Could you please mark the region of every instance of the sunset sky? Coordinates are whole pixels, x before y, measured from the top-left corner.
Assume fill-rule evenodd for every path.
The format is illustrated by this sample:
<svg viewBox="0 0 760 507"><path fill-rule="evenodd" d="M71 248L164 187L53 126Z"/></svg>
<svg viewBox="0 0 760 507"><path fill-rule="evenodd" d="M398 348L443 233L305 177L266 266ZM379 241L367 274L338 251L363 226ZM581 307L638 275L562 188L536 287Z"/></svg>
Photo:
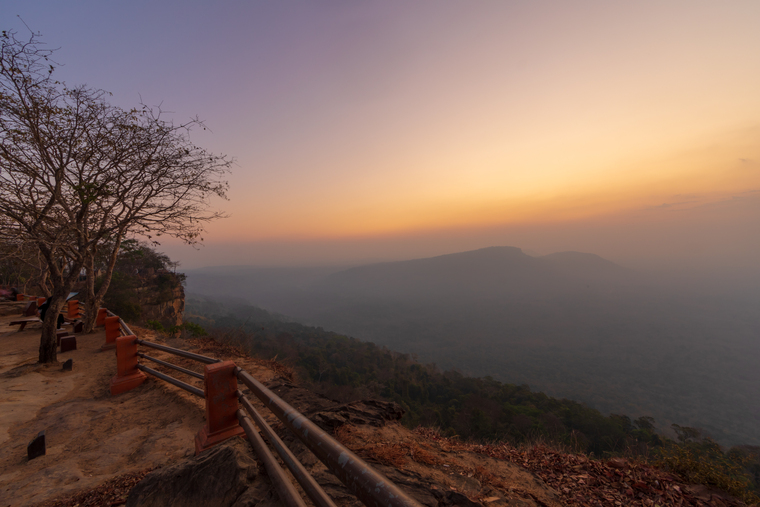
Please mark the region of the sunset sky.
<svg viewBox="0 0 760 507"><path fill-rule="evenodd" d="M231 217L209 225L200 251L168 241L161 248L189 268L217 264L352 263L433 255L495 245L517 246L537 255L562 250L590 251L625 264L685 263L697 267L722 263L760 270L760 2L455 1L187 2L183 1L71 2L1 0L2 29L27 30L17 15L57 51L58 79L109 90L116 105L159 104L179 122L197 114L210 128L192 135L197 145L235 157L228 200L212 203Z"/></svg>

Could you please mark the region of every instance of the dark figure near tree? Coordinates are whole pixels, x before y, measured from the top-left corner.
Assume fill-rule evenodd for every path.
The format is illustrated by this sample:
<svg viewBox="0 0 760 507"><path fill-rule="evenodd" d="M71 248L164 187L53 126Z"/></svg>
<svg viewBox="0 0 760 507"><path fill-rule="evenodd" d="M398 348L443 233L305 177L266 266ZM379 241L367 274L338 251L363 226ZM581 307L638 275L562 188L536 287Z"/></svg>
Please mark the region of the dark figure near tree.
<svg viewBox="0 0 760 507"><path fill-rule="evenodd" d="M47 298L45 302L39 307L40 317L44 322L46 313L49 307L50 302L50 298ZM57 320L57 329L60 329L65 319L64 319L63 315L59 314Z"/></svg>

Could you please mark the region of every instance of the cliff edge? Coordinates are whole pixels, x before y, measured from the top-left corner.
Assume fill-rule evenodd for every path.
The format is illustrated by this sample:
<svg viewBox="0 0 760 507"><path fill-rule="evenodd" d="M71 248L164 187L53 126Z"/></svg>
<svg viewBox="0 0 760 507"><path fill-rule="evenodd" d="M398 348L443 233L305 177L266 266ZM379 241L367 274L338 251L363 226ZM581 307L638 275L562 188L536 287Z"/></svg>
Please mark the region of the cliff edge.
<svg viewBox="0 0 760 507"><path fill-rule="evenodd" d="M183 491L169 486L182 477L196 477L203 458L193 456L193 438L204 422L204 405L200 399L163 382L151 379L132 391L111 398L108 388L116 367L113 352L101 352L104 332L77 336L77 350L60 354L59 360L73 359L73 371L63 371L60 365L36 365L39 329L31 325L21 333L7 324L13 316L1 317L0 394L0 506L64 506L146 504L139 495L152 478L162 473L178 479L160 479L166 491ZM342 404L312 392L296 383L289 370L276 362L247 356L241 349L208 339L183 339L136 328L142 338L235 362L375 467L425 506L483 506L641 505L742 506L741 501L703 486L690 486L657 469L625 459L595 460L539 446L516 448L505 444L481 445L445 438L431 428L408 429L398 423L402 409L393 403L369 400ZM221 497L215 505L276 505L280 504L250 446L228 443L247 455L243 484L226 504ZM251 397L270 423L340 507L361 505L332 474ZM26 458L26 444L41 431L46 431L47 454L32 460ZM171 356L171 362L198 370L198 364ZM166 360L167 355L150 353Z"/></svg>

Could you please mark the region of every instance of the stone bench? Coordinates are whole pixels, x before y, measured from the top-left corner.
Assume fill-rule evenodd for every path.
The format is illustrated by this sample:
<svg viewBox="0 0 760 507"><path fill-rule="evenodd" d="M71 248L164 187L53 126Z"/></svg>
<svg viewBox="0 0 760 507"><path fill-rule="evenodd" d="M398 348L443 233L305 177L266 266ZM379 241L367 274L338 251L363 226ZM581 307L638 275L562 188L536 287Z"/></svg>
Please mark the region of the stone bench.
<svg viewBox="0 0 760 507"><path fill-rule="evenodd" d="M31 317L12 321L8 324L11 326L16 325L20 325L19 332L24 330L26 325L30 323L40 322L41 324L42 320L38 317Z"/></svg>

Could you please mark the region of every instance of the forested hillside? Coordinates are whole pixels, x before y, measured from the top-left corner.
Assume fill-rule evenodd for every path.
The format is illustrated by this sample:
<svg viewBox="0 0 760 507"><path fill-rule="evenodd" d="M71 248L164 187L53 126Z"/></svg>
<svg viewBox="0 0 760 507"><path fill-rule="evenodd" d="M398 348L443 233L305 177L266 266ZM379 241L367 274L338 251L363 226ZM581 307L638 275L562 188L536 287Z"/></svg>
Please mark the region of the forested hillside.
<svg viewBox="0 0 760 507"><path fill-rule="evenodd" d="M433 364L421 364L414 355L400 353L319 328L305 326L241 302L220 303L209 299L189 298L186 303L186 320L214 330L215 335L240 343L259 356L275 358L294 367L301 378L332 397L347 401L364 397L380 397L398 402L406 411L403 422L410 426L422 425L440 427L445 434L482 440L506 439L517 442L545 438L565 444L574 449L599 455L659 445L660 439L655 433L652 418L641 417L633 421L625 415L606 416L577 402L552 398L532 391L528 386L504 384L491 378L473 378L454 370L442 371Z"/></svg>
<svg viewBox="0 0 760 507"><path fill-rule="evenodd" d="M632 455L647 459L696 483L709 484L752 500L760 484L760 447L744 445L725 451L695 428L674 424L671 429L674 440L658 434L655 419L645 416L634 419L622 414L605 415L578 402L553 398L523 385L505 384L491 378L473 378L454 370L443 371L433 364L423 364L412 354L404 354L320 328L306 326L235 299L220 301L207 298L188 298L186 308L186 321L200 325L193 328L196 333L209 329L216 339L238 344L260 357L272 358L293 368L301 382L330 397L344 402L364 398L381 398L398 402L406 410L402 422L409 427L424 426L440 428L443 434L469 440L520 443L547 442L575 452L590 453L597 456Z"/></svg>
<svg viewBox="0 0 760 507"><path fill-rule="evenodd" d="M434 362L444 369L457 369L472 376L491 377L504 383L529 385L552 396L582 401L604 413L627 413L635 418L650 415L667 428L672 422L698 427L722 444L760 443L757 430L760 419L760 370L755 362L760 353L760 312L760 294L756 288L732 288L691 279L688 286L667 278L652 279L590 254L565 252L537 258L526 255L519 248L497 247L424 259L361 266L332 273L288 270L209 270L188 273L189 292L213 295L235 294L257 306L288 315L299 322L322 327L409 354L417 354L423 362Z"/></svg>

